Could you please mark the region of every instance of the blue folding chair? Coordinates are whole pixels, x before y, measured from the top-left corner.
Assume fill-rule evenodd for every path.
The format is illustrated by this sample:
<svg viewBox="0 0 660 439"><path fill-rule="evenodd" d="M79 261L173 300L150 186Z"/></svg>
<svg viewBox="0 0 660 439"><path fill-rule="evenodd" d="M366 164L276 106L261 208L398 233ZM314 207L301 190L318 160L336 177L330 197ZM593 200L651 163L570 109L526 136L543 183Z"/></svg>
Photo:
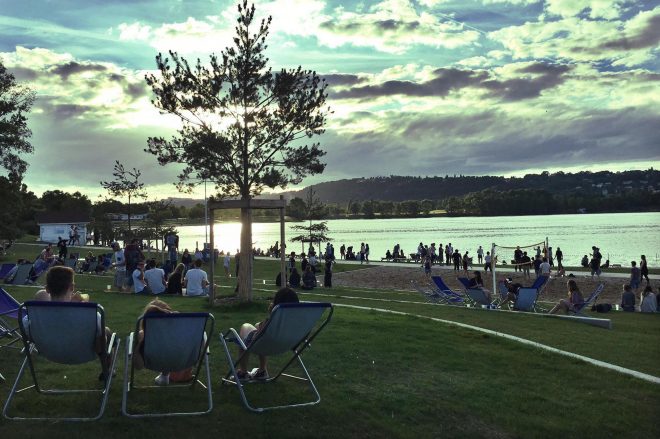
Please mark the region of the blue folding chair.
<svg viewBox="0 0 660 439"><path fill-rule="evenodd" d="M106 338L104 309L96 303L27 301L19 307L18 315L19 327L24 346L24 359L3 409L3 416L8 419L21 420L91 421L100 419L104 412L108 397L120 340L113 334ZM41 416L29 417L9 416L9 410L16 394L32 388L41 394L52 395L91 393L99 393L101 397L100 408L97 415L92 417L51 417ZM101 360L104 385L103 389L45 389L40 386L35 365L35 355L38 351L39 362L44 359L57 364L68 366L74 366ZM30 369L33 385L19 390L18 386L26 370ZM97 353L97 345L102 336L107 345ZM69 373L71 377L77 373Z"/></svg>
<svg viewBox="0 0 660 439"><path fill-rule="evenodd" d="M431 278L437 288L436 292L441 295L442 295L446 303L451 304L459 304L464 305L469 298L457 291L453 290L447 286L441 276L432 276Z"/></svg>
<svg viewBox="0 0 660 439"><path fill-rule="evenodd" d="M488 296L482 289L478 288L466 288L466 294L471 300L475 305L482 305L486 306L490 308L493 303L488 297Z"/></svg>
<svg viewBox="0 0 660 439"><path fill-rule="evenodd" d="M422 295L427 302L435 304L444 303L445 299L443 295L436 291L427 290L421 287L415 280L411 280L411 286Z"/></svg>
<svg viewBox="0 0 660 439"><path fill-rule="evenodd" d="M224 384L236 384L245 407L249 410L255 412L262 412L266 410L306 406L318 404L321 400L320 395L301 358L302 353L329 322L333 312L333 306L329 303L284 303L274 307L268 319L262 325L247 347L237 332L233 327L220 336L220 340L224 348L229 367L229 371L223 379ZM265 407L253 407L248 401L243 382L237 378L236 367L244 356L251 354L267 356L271 357L285 354L291 352L292 356L276 374L267 379L256 381L263 383L272 383L278 381L281 376L306 381L315 397L313 401ZM298 376L284 373L296 359L304 375ZM229 343L236 343L244 352L234 361L231 355L229 347Z"/></svg>
<svg viewBox="0 0 660 439"><path fill-rule="evenodd" d="M3 263L0 267L0 279L4 279L9 273L16 265L17 264L11 263Z"/></svg>
<svg viewBox="0 0 660 439"><path fill-rule="evenodd" d="M585 300L583 304L575 306L573 309L569 309L569 313L577 315L584 315L583 311L587 309L595 303L600 295L604 289L604 284L599 284L586 300Z"/></svg>
<svg viewBox="0 0 660 439"><path fill-rule="evenodd" d="M9 340L0 345L0 348L5 347L17 347L12 345L21 340L18 326L18 310L21 304L13 298L6 290L0 288L0 338L9 338ZM11 318L13 322L9 322Z"/></svg>
<svg viewBox="0 0 660 439"><path fill-rule="evenodd" d="M534 288L527 288L523 287L518 289L518 293L517 298L513 305L513 309L517 311L536 312L536 303L538 296L538 290Z"/></svg>
<svg viewBox="0 0 660 439"><path fill-rule="evenodd" d="M211 380L209 364L209 343L214 329L214 316L209 313L148 313L138 318L135 331L127 337L124 371L124 382L122 404L122 413L126 416L133 418L171 416L198 415L210 413L213 407ZM191 389L198 383L206 389L208 408L204 411L129 413L129 394L139 389L160 388L160 386L139 386L135 384L134 354L139 350L142 355L145 369L163 373L169 373L194 368L194 372L190 383L168 385L169 388L183 387ZM203 361L205 367L206 385L198 379ZM140 346L139 334L142 327L144 337Z"/></svg>
<svg viewBox="0 0 660 439"><path fill-rule="evenodd" d="M20 285L24 285L28 281L29 275L33 265L30 263L27 263L18 265L17 269L13 276L9 280L5 279L7 284Z"/></svg>

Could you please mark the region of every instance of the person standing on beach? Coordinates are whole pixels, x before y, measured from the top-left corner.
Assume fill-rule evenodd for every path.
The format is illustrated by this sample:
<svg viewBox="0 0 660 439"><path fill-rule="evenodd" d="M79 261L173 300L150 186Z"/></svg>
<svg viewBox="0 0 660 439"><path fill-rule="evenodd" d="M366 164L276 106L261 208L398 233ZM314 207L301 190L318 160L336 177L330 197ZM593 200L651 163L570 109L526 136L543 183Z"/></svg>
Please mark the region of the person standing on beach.
<svg viewBox="0 0 660 439"><path fill-rule="evenodd" d="M453 249L453 248L450 242L446 247L445 254L446 252L446 265L450 265L452 261Z"/></svg>
<svg viewBox="0 0 660 439"><path fill-rule="evenodd" d="M650 285L650 281L648 276L649 272L648 271L648 267L646 257L645 255L641 255L640 268L640 272L641 278L642 278L646 279L647 285L647 286Z"/></svg>
<svg viewBox="0 0 660 439"><path fill-rule="evenodd" d="M461 257L461 256L458 249L456 249L453 254L452 256L454 267L454 271L460 271Z"/></svg>
<svg viewBox="0 0 660 439"><path fill-rule="evenodd" d="M369 243L365 244L364 255L366 263L369 264L369 252L370 254Z"/></svg>
<svg viewBox="0 0 660 439"><path fill-rule="evenodd" d="M346 252L346 248L345 244L342 244L340 248L340 257L343 261L345 258Z"/></svg>
<svg viewBox="0 0 660 439"><path fill-rule="evenodd" d="M483 249L481 245L480 245L478 249L477 248L478 264L480 265L482 264L483 258Z"/></svg>
<svg viewBox="0 0 660 439"><path fill-rule="evenodd" d="M563 268L562 262L563 258L563 253L560 248L561 247L557 247L557 249L555 253L555 258L557 261L557 267L560 272Z"/></svg>
<svg viewBox="0 0 660 439"><path fill-rule="evenodd" d="M466 251L463 256L462 259L462 266L464 273L464 274L467 278L468 274L468 268L470 261L470 259L468 255L469 253L470 252Z"/></svg>
<svg viewBox="0 0 660 439"><path fill-rule="evenodd" d="M223 267L225 272L225 276L226 278L230 277L230 265L231 257L230 252L227 252L224 257L223 260Z"/></svg>
<svg viewBox="0 0 660 439"><path fill-rule="evenodd" d="M492 259L490 253L491 252L486 252L485 260L484 271L487 272L489 270L493 271L492 270L492 264L491 266Z"/></svg>
<svg viewBox="0 0 660 439"><path fill-rule="evenodd" d="M640 268L637 267L636 261L631 261L630 281L630 285L633 290L636 291L640 287L641 279L641 273Z"/></svg>

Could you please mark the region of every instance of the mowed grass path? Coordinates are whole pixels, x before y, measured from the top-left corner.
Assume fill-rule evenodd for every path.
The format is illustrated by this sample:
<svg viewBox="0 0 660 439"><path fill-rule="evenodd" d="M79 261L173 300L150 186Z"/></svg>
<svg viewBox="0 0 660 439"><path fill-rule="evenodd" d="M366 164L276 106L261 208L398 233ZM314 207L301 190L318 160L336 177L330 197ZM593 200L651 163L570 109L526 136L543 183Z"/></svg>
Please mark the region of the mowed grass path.
<svg viewBox="0 0 660 439"><path fill-rule="evenodd" d="M660 431L656 413L660 404L660 386L496 337L424 319L337 307L332 322L303 357L323 397L320 406L258 414L248 413L240 403L236 389L217 384L228 367L216 336L210 345L215 409L210 416L152 420L130 420L120 415L123 351L104 419L91 424L0 422L0 437L122 437L214 435L228 437L496 437L657 437ZM368 298L394 298L407 301L420 301L414 293L318 288L314 293L358 297L363 299L301 295L303 299L372 306L453 320L513 334L658 376L660 319L651 316L614 314L614 330L610 331L569 322L505 313L450 308L416 303L374 302ZM124 338L133 329L137 317L150 298L102 292L110 277L76 276L77 288L88 293L106 309L109 326ZM262 320L275 287L257 282L255 304L210 308L216 319L216 334L229 327ZM53 398L27 399L35 394L25 391L16 407L27 412L90 410L91 403L79 399L52 404ZM9 382L0 385L0 399L3 404L21 360L18 352L1 350L0 369ZM151 396L149 403L192 406L204 397L201 393L180 396L169 391ZM266 394L262 386L249 388L258 399L309 396L294 386L291 390L279 382L273 395ZM177 310L208 310L207 302L203 299L170 297L165 299ZM255 279L273 279L278 265L273 261L256 261ZM98 371L93 363L67 379L93 382ZM18 300L30 299L36 288L7 288ZM62 381L63 373L50 366L45 369L54 382ZM142 377L147 383L155 374L147 372ZM227 295L233 288L223 288Z"/></svg>

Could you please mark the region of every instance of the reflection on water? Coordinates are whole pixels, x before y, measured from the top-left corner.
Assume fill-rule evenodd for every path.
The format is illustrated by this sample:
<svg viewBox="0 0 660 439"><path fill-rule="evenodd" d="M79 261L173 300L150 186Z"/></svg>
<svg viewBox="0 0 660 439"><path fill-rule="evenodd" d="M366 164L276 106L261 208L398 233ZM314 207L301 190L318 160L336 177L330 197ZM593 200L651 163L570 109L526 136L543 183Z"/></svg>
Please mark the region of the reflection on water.
<svg viewBox="0 0 660 439"><path fill-rule="evenodd" d="M355 220L328 220L329 233L338 255L340 245L359 247L361 242L369 243L372 260L378 260L398 242L407 254L416 251L419 242L429 245L433 242L445 245L450 242L462 252L467 250L474 256L479 245L488 251L492 243L504 246L527 245L543 241L547 236L553 249L561 247L567 265L577 265L582 256L590 252L592 245L600 246L602 254L614 264L629 266L631 260L639 260L640 254L646 254L650 265L657 266L660 262L660 213L624 213L619 214L557 215L543 216L436 218ZM215 223L215 248L233 253L240 247L240 222ZM253 243L256 248L266 249L279 240L279 223L253 223ZM205 241L205 226L180 226L179 231L181 247L193 251L197 245L202 246ZM288 250L300 252L302 248L301 243L288 243ZM288 237L295 235L290 226L297 223L287 223L286 232Z"/></svg>

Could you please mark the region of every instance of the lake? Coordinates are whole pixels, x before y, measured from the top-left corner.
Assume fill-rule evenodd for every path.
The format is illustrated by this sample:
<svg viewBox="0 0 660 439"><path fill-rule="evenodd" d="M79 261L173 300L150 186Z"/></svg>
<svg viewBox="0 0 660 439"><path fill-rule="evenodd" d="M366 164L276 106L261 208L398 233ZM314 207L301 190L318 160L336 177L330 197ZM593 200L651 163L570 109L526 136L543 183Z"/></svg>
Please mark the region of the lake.
<svg viewBox="0 0 660 439"><path fill-rule="evenodd" d="M392 219L327 220L330 235L338 258L340 245L353 246L358 250L361 242L369 243L371 260L380 260L386 251L398 243L406 254L415 252L420 241L428 245L434 243L451 244L462 252L468 250L476 258L476 250L480 244L487 252L493 243L502 246L524 246L542 242L547 236L552 249L562 248L565 265L578 265L583 255L590 253L593 245L599 246L604 258L609 258L611 263L629 266L631 260L639 261L641 254L645 254L650 266L660 266L660 213L644 213L589 214L501 217L442 217L406 219L402 218ZM237 222L215 223L215 247L234 254L240 245L241 224ZM279 223L254 223L253 228L253 241L256 248L267 249L279 240ZM205 226L179 226L180 249L187 248L192 251L205 241ZM302 249L301 243L288 243L288 250L299 253ZM287 238L296 235L291 229L291 225L304 223L288 222L286 228ZM512 254L514 250L504 250Z"/></svg>

